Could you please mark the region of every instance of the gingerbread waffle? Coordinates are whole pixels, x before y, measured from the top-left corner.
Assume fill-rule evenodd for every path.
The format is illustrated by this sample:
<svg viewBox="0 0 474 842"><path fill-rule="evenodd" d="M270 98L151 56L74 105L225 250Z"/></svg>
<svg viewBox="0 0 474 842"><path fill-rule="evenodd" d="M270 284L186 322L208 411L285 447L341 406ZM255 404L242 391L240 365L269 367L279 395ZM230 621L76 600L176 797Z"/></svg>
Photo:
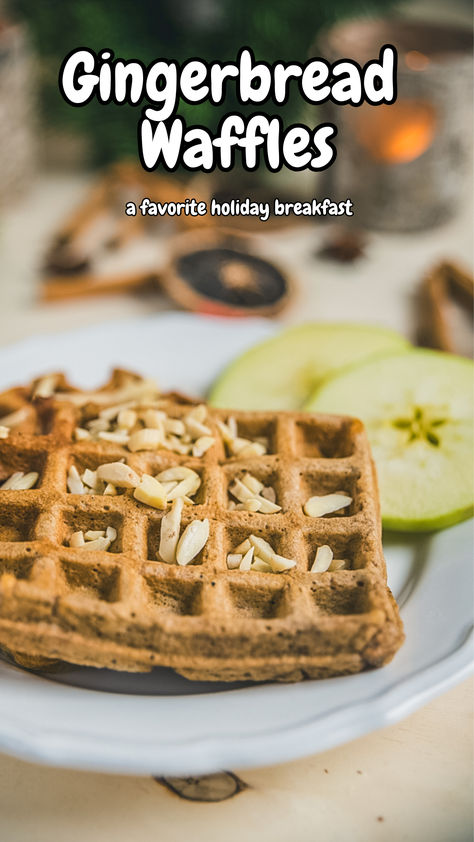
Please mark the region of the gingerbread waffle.
<svg viewBox="0 0 474 842"><path fill-rule="evenodd" d="M10 430L0 441L0 481L19 471L39 474L35 486L26 490L0 490L0 646L24 663L39 664L42 658L127 671L147 671L158 664L171 667L187 678L199 680L297 680L353 673L388 663L404 639L397 606L386 584L376 479L365 432L360 421L346 417L288 413L232 412L239 438L267 443L257 455L241 449L245 457L229 453L221 434L230 413L208 408L206 422L215 441L201 457L162 449L132 452L126 444L78 436L103 408L124 400L158 408L173 419L184 419L193 404L177 394L158 395L151 384L125 372L116 372L107 387L93 394L72 389L60 374L2 394L0 427ZM68 492L68 475L73 464L79 473L122 460L138 474L155 475L169 467L186 466L198 473L201 483L192 503L183 507L182 526L200 518L209 522L208 542L188 565L168 564L158 559L161 522L166 513L136 500L133 489L122 489L114 496ZM228 568L227 558L250 534L267 540L281 557L294 560L295 566L280 573ZM229 488L246 472L271 489L280 509L270 514L245 510L230 501ZM302 508L309 498L343 492L351 499L344 509L319 517L308 517ZM116 537L107 551L68 546L72 534L103 531L111 526ZM316 550L329 545L340 569L312 572Z"/></svg>

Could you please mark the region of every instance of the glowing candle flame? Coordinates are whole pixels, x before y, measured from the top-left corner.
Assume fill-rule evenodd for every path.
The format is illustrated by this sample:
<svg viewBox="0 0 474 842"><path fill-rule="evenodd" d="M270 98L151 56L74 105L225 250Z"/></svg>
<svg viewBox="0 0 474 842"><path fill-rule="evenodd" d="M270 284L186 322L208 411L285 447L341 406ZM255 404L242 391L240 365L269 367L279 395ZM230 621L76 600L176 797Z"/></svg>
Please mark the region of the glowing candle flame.
<svg viewBox="0 0 474 842"><path fill-rule="evenodd" d="M360 143L369 153L374 160L391 164L406 163L416 159L426 151L433 141L436 125L436 113L434 107L429 103L412 100L401 100L391 105L371 106L362 106L356 118L356 134Z"/></svg>

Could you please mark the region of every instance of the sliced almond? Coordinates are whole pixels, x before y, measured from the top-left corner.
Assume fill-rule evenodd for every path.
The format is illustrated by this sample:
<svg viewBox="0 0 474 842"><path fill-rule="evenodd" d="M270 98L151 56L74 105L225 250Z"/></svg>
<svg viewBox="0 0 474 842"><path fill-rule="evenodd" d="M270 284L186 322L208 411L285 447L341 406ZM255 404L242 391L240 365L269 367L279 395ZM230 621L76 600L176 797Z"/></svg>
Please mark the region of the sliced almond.
<svg viewBox="0 0 474 842"><path fill-rule="evenodd" d="M161 483L167 495L178 485L178 481L166 481ZM156 478L159 479L158 475Z"/></svg>
<svg viewBox="0 0 474 842"><path fill-rule="evenodd" d="M352 497L339 493L326 494L328 495L310 497L303 506L303 510L306 515L310 517L320 517L337 511L348 506L352 503Z"/></svg>
<svg viewBox="0 0 474 842"><path fill-rule="evenodd" d="M266 454L266 449L261 443L257 442L251 442L242 449L240 449L238 454L239 458L244 459L261 456Z"/></svg>
<svg viewBox="0 0 474 842"><path fill-rule="evenodd" d="M110 424L108 420L102 417L98 417L91 420L87 423L87 428L91 433L95 435L101 432L110 431Z"/></svg>
<svg viewBox="0 0 474 842"><path fill-rule="evenodd" d="M273 503L276 503L276 495L275 491L273 487L268 486L261 489L260 496Z"/></svg>
<svg viewBox="0 0 474 842"><path fill-rule="evenodd" d="M191 448L191 446L182 442L178 437L174 436L169 436L163 440L163 447L178 454L183 455L189 455Z"/></svg>
<svg viewBox="0 0 474 842"><path fill-rule="evenodd" d="M328 569L328 571L332 571L331 572L343 569L347 569L348 565L346 561L343 559L333 559Z"/></svg>
<svg viewBox="0 0 474 842"><path fill-rule="evenodd" d="M331 548L327 545L323 545L318 547L312 567L310 568L310 572L326 572L328 569L333 559L333 552Z"/></svg>
<svg viewBox="0 0 474 842"><path fill-rule="evenodd" d="M252 546L246 553L243 557L239 567L239 571L246 571L250 570L254 554L254 547Z"/></svg>
<svg viewBox="0 0 474 842"><path fill-rule="evenodd" d="M249 489L247 485L243 483L244 482L239 479L237 477L229 488L229 490L238 501L243 503L244 502L251 499L255 494Z"/></svg>
<svg viewBox="0 0 474 842"><path fill-rule="evenodd" d="M105 488L103 492L104 497L105 496L115 496L118 494L117 489L112 483L108 483Z"/></svg>
<svg viewBox="0 0 474 842"><path fill-rule="evenodd" d="M75 465L71 465L68 472L67 482L67 486L70 493L75 494L85 494L85 488L77 469Z"/></svg>
<svg viewBox="0 0 474 842"><path fill-rule="evenodd" d="M192 436L190 437L197 439L204 436L209 436L212 434L212 430L206 425L188 416L187 416L184 421L187 432Z"/></svg>
<svg viewBox="0 0 474 842"><path fill-rule="evenodd" d="M227 569L235 569L239 568L241 562L243 557L242 554L230 553L227 556Z"/></svg>
<svg viewBox="0 0 474 842"><path fill-rule="evenodd" d="M192 521L185 529L178 543L176 554L176 560L179 566L185 566L196 557L206 544L209 537L209 523L208 519Z"/></svg>
<svg viewBox="0 0 474 842"><path fill-rule="evenodd" d="M260 506L261 504L259 498L251 498L247 500L242 504L243 509L248 512L255 513L261 511Z"/></svg>
<svg viewBox="0 0 474 842"><path fill-rule="evenodd" d="M169 501L176 499L177 497L192 496L197 492L201 484L201 480L198 474L194 476L189 476L182 480L175 488L168 492L167 497Z"/></svg>
<svg viewBox="0 0 474 842"><path fill-rule="evenodd" d="M15 485L16 490L28 490L34 487L39 477L38 472L29 472L24 475Z"/></svg>
<svg viewBox="0 0 474 842"><path fill-rule="evenodd" d="M263 498L263 496L256 498L259 504L259 511L264 514L270 514L277 513L281 511L281 507L267 499Z"/></svg>
<svg viewBox="0 0 474 842"><path fill-rule="evenodd" d="M197 472L183 465L178 465L165 469L155 476L161 482L173 481L178 482L192 476L193 477L199 477Z"/></svg>
<svg viewBox="0 0 474 842"><path fill-rule="evenodd" d="M192 455L197 458L201 458L215 443L215 438L212 436L202 436L197 439L193 446L192 451Z"/></svg>
<svg viewBox="0 0 474 842"><path fill-rule="evenodd" d="M250 440L245 438L239 437L235 437L237 438L232 439L229 446L231 451L233 455L239 455L245 448L251 444Z"/></svg>
<svg viewBox="0 0 474 842"><path fill-rule="evenodd" d="M252 545L249 539L245 539L244 541L240 543L237 547L234 548L233 553L235 554L239 554L243 555L244 554L249 550Z"/></svg>
<svg viewBox="0 0 474 842"><path fill-rule="evenodd" d="M0 426L6 427L10 429L15 427L19 425L25 421L28 417L28 411L26 407L15 411L5 416L0 419Z"/></svg>
<svg viewBox="0 0 474 842"><path fill-rule="evenodd" d="M159 446L163 444L163 436L160 430L156 429L150 429L146 428L133 433L128 440L128 447L131 452L150 450L156 450Z"/></svg>
<svg viewBox="0 0 474 842"><path fill-rule="evenodd" d="M234 440L238 435L238 431L236 419L232 416L230 416L227 421L227 425L230 432L231 436Z"/></svg>
<svg viewBox="0 0 474 842"><path fill-rule="evenodd" d="M185 420L193 420L199 423L203 423L207 417L207 408L205 404L201 404L192 408L187 415Z"/></svg>
<svg viewBox="0 0 474 842"><path fill-rule="evenodd" d="M87 468L83 473L81 477L83 483L91 489L95 489L97 484L97 472L91 470Z"/></svg>
<svg viewBox="0 0 474 842"><path fill-rule="evenodd" d="M70 536L69 541L69 546L72 548L78 548L84 546L85 542L83 531L77 531Z"/></svg>
<svg viewBox="0 0 474 842"><path fill-rule="evenodd" d="M126 446L128 443L130 438L128 432L116 432L102 431L98 433L98 438L101 440L110 442L119 445Z"/></svg>
<svg viewBox="0 0 474 842"><path fill-rule="evenodd" d="M2 484L1 489L4 490L28 490L34 486L38 478L38 473L32 472L25 474L22 472L15 472Z"/></svg>
<svg viewBox="0 0 474 842"><path fill-rule="evenodd" d="M264 488L264 484L255 477L249 473L245 473L242 477L241 482L249 489L252 494L257 495L261 493Z"/></svg>
<svg viewBox="0 0 474 842"><path fill-rule="evenodd" d="M137 414L135 410L131 409L122 409L119 413L117 417L117 424L119 428L125 430L129 431L136 425L137 421Z"/></svg>
<svg viewBox="0 0 474 842"><path fill-rule="evenodd" d="M179 539L182 510L183 510L183 498L177 498L173 503L169 512L161 519L160 540L158 555L164 562L172 564L176 562L176 550Z"/></svg>
<svg viewBox="0 0 474 842"><path fill-rule="evenodd" d="M91 435L89 431L87 429L79 427L76 427L74 432L74 436L76 441L89 440L91 439Z"/></svg>
<svg viewBox="0 0 474 842"><path fill-rule="evenodd" d="M84 536L85 540L90 541L103 537L106 535L105 530L88 530L88 531L84 533Z"/></svg>
<svg viewBox="0 0 474 842"><path fill-rule="evenodd" d="M144 474L141 478L140 484L134 489L134 498L139 501L154 508L165 509L167 505L167 495L160 482L150 475Z"/></svg>
<svg viewBox="0 0 474 842"><path fill-rule="evenodd" d="M279 555L275 553L272 558L271 562L269 562L273 572L276 573L284 572L295 567L296 565L296 561Z"/></svg>
<svg viewBox="0 0 474 842"><path fill-rule="evenodd" d="M230 445L234 439L234 435L228 425L224 422L218 419L216 423L222 438L225 444Z"/></svg>
<svg viewBox="0 0 474 842"><path fill-rule="evenodd" d="M132 488L136 488L140 483L140 478L132 468L122 462L105 463L99 466L96 473L98 478L106 483L112 483L115 487Z"/></svg>
<svg viewBox="0 0 474 842"><path fill-rule="evenodd" d="M112 544L116 539L117 537L117 531L114 527L108 526L106 530L105 537L109 539Z"/></svg>
<svg viewBox="0 0 474 842"><path fill-rule="evenodd" d="M35 387L32 397L35 398L49 398L53 396L56 386L58 382L58 374L52 374L44 377L38 381Z"/></svg>
<svg viewBox="0 0 474 842"><path fill-rule="evenodd" d="M169 418L167 417L164 422L164 428L167 434L171 434L179 437L185 435L185 425L181 419Z"/></svg>
<svg viewBox="0 0 474 842"><path fill-rule="evenodd" d="M250 569L259 572L268 573L272 573L272 567L260 558L255 556Z"/></svg>
<svg viewBox="0 0 474 842"><path fill-rule="evenodd" d="M103 419L107 421L112 421L118 418L120 414L129 410L134 405L134 401L125 401L118 404L112 405L100 410L98 417Z"/></svg>
<svg viewBox="0 0 474 842"><path fill-rule="evenodd" d="M0 439L4 439L8 438L10 431L8 427L6 426L0 425Z"/></svg>
<svg viewBox="0 0 474 842"><path fill-rule="evenodd" d="M146 428L159 430L164 438L165 428L165 423L167 418L166 414L162 411L154 409L146 409L142 415L143 420Z"/></svg>
<svg viewBox="0 0 474 842"><path fill-rule="evenodd" d="M249 536L249 540L252 546L254 546L256 554L263 560L269 564L273 567L272 560L275 554L274 550L269 543L262 538L258 536L252 534Z"/></svg>

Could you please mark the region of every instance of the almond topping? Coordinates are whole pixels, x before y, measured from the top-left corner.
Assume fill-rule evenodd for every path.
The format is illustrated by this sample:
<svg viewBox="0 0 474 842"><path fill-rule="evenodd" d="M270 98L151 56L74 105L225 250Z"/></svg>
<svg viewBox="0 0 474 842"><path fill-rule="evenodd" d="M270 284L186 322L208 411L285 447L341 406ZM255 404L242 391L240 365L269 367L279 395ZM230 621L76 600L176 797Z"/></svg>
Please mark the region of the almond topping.
<svg viewBox="0 0 474 842"><path fill-rule="evenodd" d="M177 436L183 436L185 433L185 426L182 420L178 419L171 418L167 418L164 422L164 428L167 434L171 434Z"/></svg>
<svg viewBox="0 0 474 842"><path fill-rule="evenodd" d="M0 425L9 428L15 427L21 424L27 419L28 415L28 411L25 407L9 414L0 419Z"/></svg>
<svg viewBox="0 0 474 842"><path fill-rule="evenodd" d="M146 450L156 450L163 442L163 437L161 431L156 429L150 429L146 428L133 433L128 440L128 447L132 452Z"/></svg>
<svg viewBox="0 0 474 842"><path fill-rule="evenodd" d="M242 554L230 553L227 556L227 565L228 569L235 569L239 568L241 562L243 557Z"/></svg>
<svg viewBox="0 0 474 842"><path fill-rule="evenodd" d="M273 573L271 566L257 556L255 556L250 569L258 572L269 573Z"/></svg>
<svg viewBox="0 0 474 842"><path fill-rule="evenodd" d="M67 482L67 486L70 493L75 494L85 494L85 488L77 469L75 465L71 465L68 472Z"/></svg>
<svg viewBox="0 0 474 842"><path fill-rule="evenodd" d="M249 539L246 539L242 542L233 550L234 555L235 554L244 554L249 550L252 545Z"/></svg>
<svg viewBox="0 0 474 842"><path fill-rule="evenodd" d="M140 483L140 478L132 468L121 462L113 462L100 465L97 470L97 477L105 483L112 483L114 486L126 488L136 488Z"/></svg>
<svg viewBox="0 0 474 842"><path fill-rule="evenodd" d="M254 554L254 547L252 546L243 557L239 567L239 571L246 571L250 570Z"/></svg>
<svg viewBox="0 0 474 842"><path fill-rule="evenodd" d="M97 472L91 470L87 468L83 473L81 477L83 483L92 489L95 489L97 484Z"/></svg>
<svg viewBox="0 0 474 842"><path fill-rule="evenodd" d="M84 440L91 439L91 435L89 431L87 429L79 427L76 427L75 430L74 434L75 438L76 441L80 441Z"/></svg>
<svg viewBox="0 0 474 842"><path fill-rule="evenodd" d="M160 540L158 555L164 562L171 564L175 563L176 559L176 549L178 545L182 512L183 508L183 498L177 498L173 503L170 511L161 519Z"/></svg>
<svg viewBox="0 0 474 842"><path fill-rule="evenodd" d="M105 537L105 530L88 530L88 531L84 533L84 536L85 540L90 541L96 540L96 539Z"/></svg>
<svg viewBox="0 0 474 842"><path fill-rule="evenodd" d="M74 548L78 548L84 546L85 542L83 531L77 531L70 536L69 542L69 546Z"/></svg>
<svg viewBox="0 0 474 842"><path fill-rule="evenodd" d="M323 545L318 547L312 567L310 568L310 572L326 572L328 569L333 559L333 552L331 548L327 545Z"/></svg>
<svg viewBox="0 0 474 842"><path fill-rule="evenodd" d="M196 441L193 446L192 451L192 456L199 458L203 456L210 448L215 442L215 438L212 436L200 436Z"/></svg>
<svg viewBox="0 0 474 842"><path fill-rule="evenodd" d="M304 513L310 517L321 517L325 515L333 513L352 504L352 497L346 495L341 493L326 494L328 495L310 497L303 506Z"/></svg>
<svg viewBox="0 0 474 842"><path fill-rule="evenodd" d="M209 523L208 519L192 521L185 529L178 543L176 554L176 560L178 565L185 566L196 557L206 544L209 536Z"/></svg>
<svg viewBox="0 0 474 842"><path fill-rule="evenodd" d="M39 477L38 472L30 472L25 474L22 472L18 472L13 474L10 478L5 481L1 487L2 490L28 490L34 487Z"/></svg>
<svg viewBox="0 0 474 842"><path fill-rule="evenodd" d="M48 398L53 396L56 386L58 382L58 374L51 374L53 375L48 375L38 381L35 387L32 398Z"/></svg>
<svg viewBox="0 0 474 842"><path fill-rule="evenodd" d="M342 559L333 559L328 569L330 572L335 571L343 569L347 569L347 565L348 566L346 561Z"/></svg>
<svg viewBox="0 0 474 842"><path fill-rule="evenodd" d="M129 441L129 437L128 433L120 432L113 432L101 431L97 434L99 439L123 446L127 445Z"/></svg>
<svg viewBox="0 0 474 842"><path fill-rule="evenodd" d="M118 428L129 431L134 427L137 422L137 414L134 410L130 409L122 409L119 413L117 419Z"/></svg>
<svg viewBox="0 0 474 842"><path fill-rule="evenodd" d="M255 477L249 473L245 473L242 478L242 482L250 491L254 495L258 495L262 492L264 488L264 484Z"/></svg>
<svg viewBox="0 0 474 842"><path fill-rule="evenodd" d="M275 553L269 563L273 572L278 573L294 568L296 565L296 561L279 555Z"/></svg>
<svg viewBox="0 0 474 842"><path fill-rule="evenodd" d="M256 498L250 498L243 503L242 506L245 511L255 513L261 510L260 507L260 501Z"/></svg>
<svg viewBox="0 0 474 842"><path fill-rule="evenodd" d="M152 476L145 473L141 478L140 484L134 489L134 496L136 500L158 509L165 509L167 505L167 495L161 483Z"/></svg>

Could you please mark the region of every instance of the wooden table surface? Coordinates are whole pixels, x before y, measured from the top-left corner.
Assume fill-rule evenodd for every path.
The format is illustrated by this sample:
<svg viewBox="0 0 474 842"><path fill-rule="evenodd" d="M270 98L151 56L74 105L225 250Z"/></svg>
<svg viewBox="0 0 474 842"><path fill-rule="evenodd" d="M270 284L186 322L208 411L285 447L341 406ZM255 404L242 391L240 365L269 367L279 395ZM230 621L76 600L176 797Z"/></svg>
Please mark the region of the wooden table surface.
<svg viewBox="0 0 474 842"><path fill-rule="evenodd" d="M206 804L182 800L151 778L122 777L51 769L0 756L0 842L84 842L123 842L201 840L271 840L275 842L317 840L415 842L467 842L472 839L473 744L472 701L473 683L469 679L400 723L325 753L280 766L248 771L235 770L248 787L225 802ZM371 235L366 257L350 267L315 260L313 255L325 233L320 226L274 236L273 250L300 278L301 294L282 321L291 323L309 319L372 321L413 335L414 296L421 273L438 258L452 257L471 265L472 209L465 204L458 217L441 228L412 236L380 233ZM88 186L85 177L48 174L40 178L27 195L6 212L0 222L1 280L0 284L1 344L34 335L172 307L160 292L150 298L124 297L46 305L37 303L37 271L46 237Z"/></svg>

